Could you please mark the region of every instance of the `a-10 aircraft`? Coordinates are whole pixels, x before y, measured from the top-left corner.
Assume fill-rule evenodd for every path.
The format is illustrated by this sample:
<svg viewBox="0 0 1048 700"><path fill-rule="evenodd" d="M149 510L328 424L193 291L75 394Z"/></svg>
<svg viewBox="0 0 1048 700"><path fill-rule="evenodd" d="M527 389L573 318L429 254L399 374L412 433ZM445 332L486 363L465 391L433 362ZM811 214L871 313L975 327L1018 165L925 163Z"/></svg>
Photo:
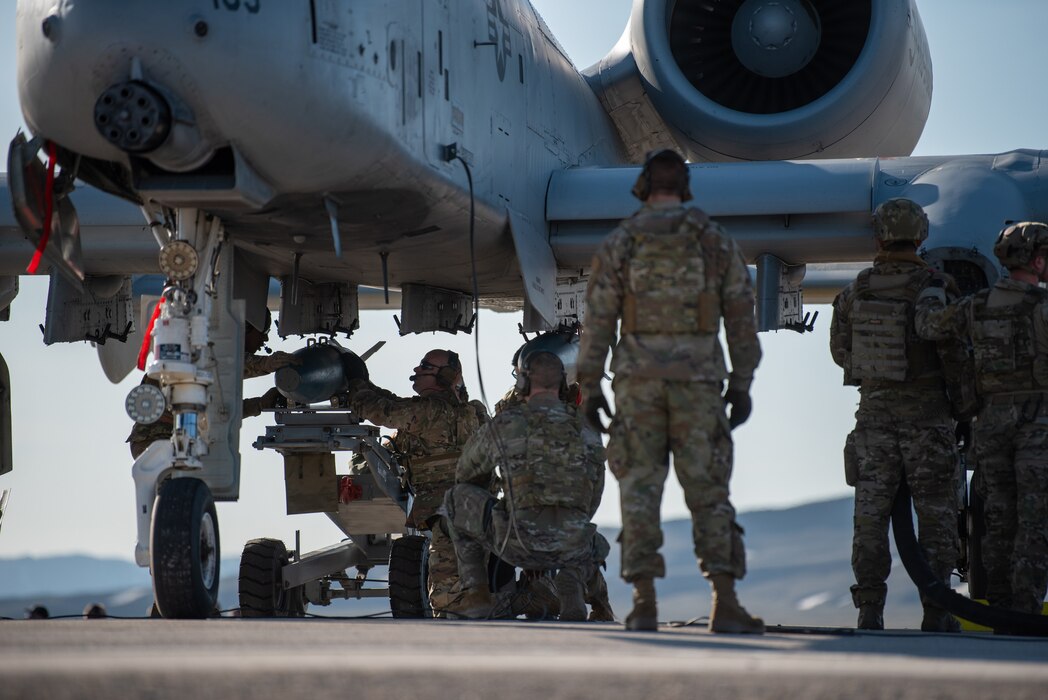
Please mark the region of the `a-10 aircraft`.
<svg viewBox="0 0 1048 700"><path fill-rule="evenodd" d="M671 146L688 156L696 204L724 223L755 268L759 328L804 330L803 291L820 302L851 278L835 264L868 262L874 255L869 213L883 200L904 195L926 207L932 229L922 255L973 290L997 279L992 239L1006 221L1048 218L1038 150L984 156L910 157L930 110L933 68L915 0L637 0L622 38L606 58L580 74L527 0L233 0L63 3L17 0L19 98L30 134L12 141L5 184L14 206L0 210L0 314L8 307L35 251L51 277L44 342L120 341L134 326L132 277L162 273L165 280L147 373L163 386L160 404L173 407L177 429L170 443L155 443L134 465L139 525L138 563L151 566L160 610L178 616L206 615L217 591L217 523L208 502L238 499L243 323L260 326L272 279L280 281L280 335L352 332L371 296L399 292L401 333L470 330L475 306L522 309L525 329L542 332L584 318L583 293L590 256L605 235L637 206L627 194L647 151ZM158 406L148 393L129 397L133 409L147 414ZM132 368L110 358L106 374L118 381ZM1 469L10 469L10 440L4 440Z"/></svg>

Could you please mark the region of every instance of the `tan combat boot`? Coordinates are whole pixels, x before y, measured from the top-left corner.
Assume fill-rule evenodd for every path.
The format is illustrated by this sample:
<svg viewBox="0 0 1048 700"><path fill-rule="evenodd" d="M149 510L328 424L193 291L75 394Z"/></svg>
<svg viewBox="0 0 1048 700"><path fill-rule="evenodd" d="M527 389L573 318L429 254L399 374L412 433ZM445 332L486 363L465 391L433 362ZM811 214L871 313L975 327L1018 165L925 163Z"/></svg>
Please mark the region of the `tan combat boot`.
<svg viewBox="0 0 1048 700"><path fill-rule="evenodd" d="M862 630L884 630L883 615L883 604L871 603L866 603L859 606L859 610L857 624L857 629Z"/></svg>
<svg viewBox="0 0 1048 700"><path fill-rule="evenodd" d="M545 571L525 571L517 585L517 592L513 599L512 611L514 616L522 614L529 620L549 620L556 619L560 611L560 604L553 580Z"/></svg>
<svg viewBox="0 0 1048 700"><path fill-rule="evenodd" d="M486 585L466 589L452 610L447 611L447 618L452 619L486 619L491 615L494 604L493 596Z"/></svg>
<svg viewBox="0 0 1048 700"><path fill-rule="evenodd" d="M613 611L610 603L607 584L599 568L598 568L587 584L587 597L586 601L592 609L587 620L591 621L601 621L610 622L615 620Z"/></svg>
<svg viewBox="0 0 1048 700"><path fill-rule="evenodd" d="M563 621L586 621L587 611L585 601L585 591L581 577L577 569L564 568L560 570L554 580L554 584L560 607L559 619Z"/></svg>
<svg viewBox="0 0 1048 700"><path fill-rule="evenodd" d="M716 574L709 577L713 588L712 605L708 630L715 633L756 634L764 634L765 627L762 619L751 616L738 602L735 590L735 578L730 574Z"/></svg>
<svg viewBox="0 0 1048 700"><path fill-rule="evenodd" d="M657 631L658 625L656 599L656 593L653 579L647 578L633 581L633 609L626 618L625 629L632 631Z"/></svg>

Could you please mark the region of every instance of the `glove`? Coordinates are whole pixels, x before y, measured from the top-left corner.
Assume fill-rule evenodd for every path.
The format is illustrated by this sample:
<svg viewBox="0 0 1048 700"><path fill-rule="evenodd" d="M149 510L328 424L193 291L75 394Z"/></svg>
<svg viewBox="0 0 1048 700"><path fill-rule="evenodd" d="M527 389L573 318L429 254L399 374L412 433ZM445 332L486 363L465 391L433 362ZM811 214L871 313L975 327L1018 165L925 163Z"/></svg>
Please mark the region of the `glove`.
<svg viewBox="0 0 1048 700"><path fill-rule="evenodd" d="M600 410L611 419L613 415L610 409L607 401L601 389L598 388L587 395L583 404L583 412L588 423L596 430L602 433L607 433L608 429L604 425L600 417Z"/></svg>
<svg viewBox="0 0 1048 700"><path fill-rule="evenodd" d="M277 351L270 355L262 358L262 366L266 373L272 373L284 367L291 365L297 365L301 364L301 359L293 354L281 351Z"/></svg>
<svg viewBox="0 0 1048 700"><path fill-rule="evenodd" d="M286 407L286 402L276 387L269 389L262 397L247 398L243 400L242 409L242 413L243 417L254 417L260 415L262 410L280 407Z"/></svg>
<svg viewBox="0 0 1048 700"><path fill-rule="evenodd" d="M732 430L742 424L748 419L752 409L752 402L749 393L745 391L734 389L729 389L724 395L725 404L731 406L729 418L729 424Z"/></svg>
<svg viewBox="0 0 1048 700"><path fill-rule="evenodd" d="M968 421L961 421L956 423L955 432L955 440L958 445L963 445L963 449L966 450L971 444L971 423Z"/></svg>

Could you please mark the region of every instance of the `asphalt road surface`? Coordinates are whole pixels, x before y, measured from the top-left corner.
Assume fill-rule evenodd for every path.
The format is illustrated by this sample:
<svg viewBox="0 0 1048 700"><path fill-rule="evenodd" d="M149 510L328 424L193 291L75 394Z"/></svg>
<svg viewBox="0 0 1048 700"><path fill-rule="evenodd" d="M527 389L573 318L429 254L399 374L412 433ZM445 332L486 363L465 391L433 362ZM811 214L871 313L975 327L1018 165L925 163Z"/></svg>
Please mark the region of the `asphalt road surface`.
<svg viewBox="0 0 1048 700"><path fill-rule="evenodd" d="M928 635L910 631L864 633L773 629L763 637L712 635L700 627L662 627L658 633L627 633L616 623L394 621L390 620L249 620L223 618L204 621L129 620L26 620L0 622L0 698L147 698L154 700L345 698L450 699L657 698L661 699L766 698L910 698L923 700L942 698L1043 698L1048 687L1048 640L976 634Z"/></svg>

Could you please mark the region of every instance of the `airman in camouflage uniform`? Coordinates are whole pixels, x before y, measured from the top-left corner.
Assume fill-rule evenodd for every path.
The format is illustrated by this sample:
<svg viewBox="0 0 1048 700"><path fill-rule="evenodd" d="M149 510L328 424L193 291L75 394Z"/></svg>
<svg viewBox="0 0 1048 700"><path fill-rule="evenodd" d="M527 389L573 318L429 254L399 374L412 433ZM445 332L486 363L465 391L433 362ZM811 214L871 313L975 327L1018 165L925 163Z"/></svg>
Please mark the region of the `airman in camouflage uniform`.
<svg viewBox="0 0 1048 700"><path fill-rule="evenodd" d="M550 352L536 352L526 358L526 384L520 391L527 401L502 411L467 444L456 468L457 485L446 494L445 507L459 562L459 571L467 593L463 608L471 618L488 616L492 606L485 563L489 551L511 564L529 570L559 569L554 582L562 620L586 620L585 586L596 574L598 561L606 557L610 547L589 519L600 500L604 466L604 450L598 433L588 428L576 411L566 406L560 394L564 382L563 363ZM505 497L496 500L487 489L498 465Z"/></svg>
<svg viewBox="0 0 1048 700"><path fill-rule="evenodd" d="M844 369L845 384L858 385L861 397L854 432L849 436L846 460L855 494L852 564L857 583L851 587L853 602L859 610L858 629L883 629L883 611L891 562L888 543L889 518L902 477L908 482L919 522L919 542L936 576L948 586L960 549L957 529L959 470L954 415L942 358L951 356L952 348L918 339L913 320L917 296L930 284L943 284L956 294L952 279L933 270L915 252L927 235L928 220L922 209L910 200L899 198L880 204L872 217L879 250L872 268L868 268L835 299L829 344L834 361ZM929 601L925 601L921 630L959 632L957 620ZM957 416L969 421L974 407L969 406L967 415Z"/></svg>
<svg viewBox="0 0 1048 700"><path fill-rule="evenodd" d="M626 629L655 631L657 626L654 578L666 575L661 554L660 507L670 452L692 516L695 553L702 571L714 587L710 631L764 633L763 621L750 616L735 599L735 580L745 575L745 551L729 493L733 446L730 429L747 419L750 409L749 385L761 355L753 315L754 297L747 267L737 244L700 210L681 206L690 196L687 167L681 157L670 150L650 156L633 192L646 205L616 229L603 241L593 261L586 296L586 319L578 366L584 413L595 426L600 426L599 410L610 413L600 386L605 360L621 317L621 335L611 362L617 409L610 428L609 467L620 483L622 515L622 577L634 585L634 607L626 621ZM723 319L733 371L728 375L718 335ZM726 403L732 406L731 419L725 415ZM723 380L728 379L727 393L721 395Z"/></svg>
<svg viewBox="0 0 1048 700"><path fill-rule="evenodd" d="M457 612L462 594L453 544L436 514L446 490L454 485L455 465L466 442L489 417L481 403L463 401L461 365L455 352L437 349L429 351L415 369L411 379L417 396L403 398L361 379L351 381L349 407L353 413L374 424L397 429L393 439L397 451L405 461L414 498L407 520L408 526L430 531L428 588L430 603L435 617L446 617Z"/></svg>
<svg viewBox="0 0 1048 700"><path fill-rule="evenodd" d="M520 611L531 620L557 616L560 612L552 580L543 571L525 571L520 584ZM605 566L606 554L598 560L593 575L586 585L586 602L591 608L589 621L614 621L614 613L610 603L607 585L601 568ZM495 405L495 416L506 410L526 404L528 399L518 387L514 386ZM569 382L560 398L571 411L576 412L581 401L579 382ZM596 497L589 515L592 520L601 501L605 482L604 469L597 471L597 481L594 485ZM520 350L514 358L514 370L515 376L522 371Z"/></svg>
<svg viewBox="0 0 1048 700"><path fill-rule="evenodd" d="M292 354L280 351L267 355L256 355L267 341L271 322L270 311L266 309L264 329L259 330L250 323L246 324L244 340L245 349L243 379L249 379L267 375L297 361ZM135 423L126 441L130 446L132 457L136 459L155 441L170 439L174 428L174 415L168 408L155 423L149 424ZM260 415L262 410L275 407L280 397L279 392L274 386L261 397L247 398L243 399L242 417L246 418ZM142 383L160 387L159 382L149 377L144 377Z"/></svg>
<svg viewBox="0 0 1048 700"><path fill-rule="evenodd" d="M1048 281L1048 225L1024 221L1004 228L993 250L1009 273L992 287L948 305L942 289L929 289L918 302L917 333L929 339L956 338L969 339L974 348L977 389L983 405L974 426L975 476L972 483L983 498L986 530L982 543L989 604L1040 614L1048 585L1048 353L1048 293L1038 283Z"/></svg>

